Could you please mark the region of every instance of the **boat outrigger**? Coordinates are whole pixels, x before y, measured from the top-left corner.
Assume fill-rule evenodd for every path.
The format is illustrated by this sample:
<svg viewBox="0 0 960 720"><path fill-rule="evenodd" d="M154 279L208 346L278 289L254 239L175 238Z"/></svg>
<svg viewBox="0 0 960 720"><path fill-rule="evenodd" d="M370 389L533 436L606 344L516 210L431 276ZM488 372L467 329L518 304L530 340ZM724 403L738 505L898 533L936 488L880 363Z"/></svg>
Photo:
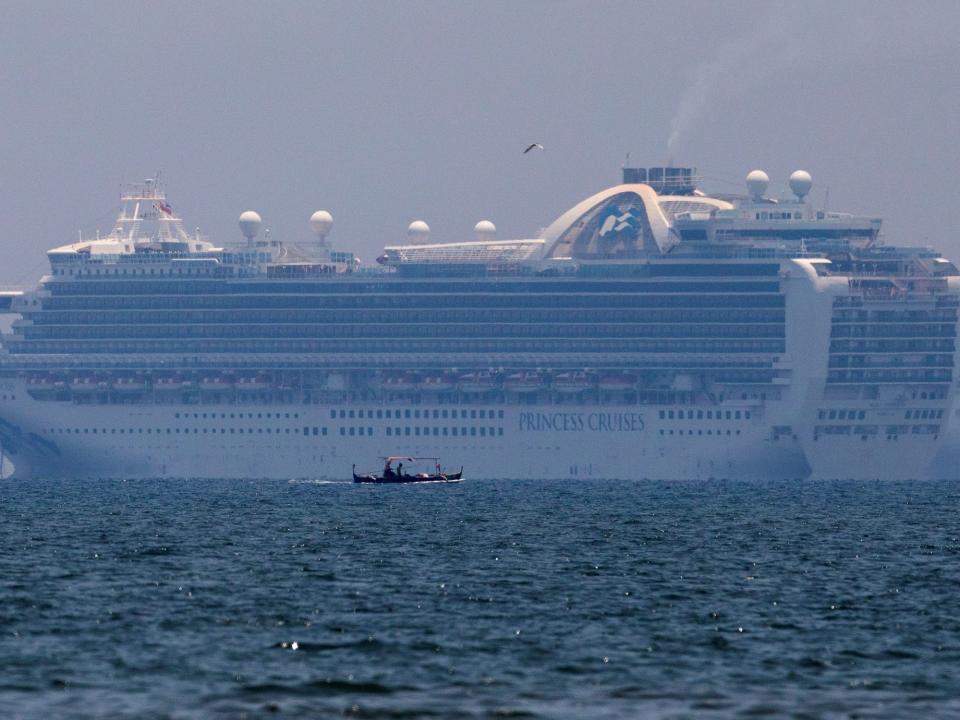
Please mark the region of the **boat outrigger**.
<svg viewBox="0 0 960 720"><path fill-rule="evenodd" d="M386 461L381 475L373 473L357 475L355 464L353 467L353 480L357 483L396 484L405 483L448 482L458 482L462 480L463 468L454 473L445 473L441 471L440 458L434 457L388 456L381 459ZM434 473L421 472L413 474L405 473L403 469L403 462L410 462L425 461L428 460L433 461L434 467ZM392 466L394 462L398 463L396 471Z"/></svg>

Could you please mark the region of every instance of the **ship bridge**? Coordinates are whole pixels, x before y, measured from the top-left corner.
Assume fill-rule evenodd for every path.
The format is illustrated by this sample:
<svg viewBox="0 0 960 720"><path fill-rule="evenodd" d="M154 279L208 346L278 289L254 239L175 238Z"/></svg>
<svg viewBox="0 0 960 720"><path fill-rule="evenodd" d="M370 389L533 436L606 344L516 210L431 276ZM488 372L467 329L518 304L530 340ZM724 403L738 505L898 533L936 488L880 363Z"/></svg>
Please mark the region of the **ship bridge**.
<svg viewBox="0 0 960 720"><path fill-rule="evenodd" d="M22 291L0 291L0 314L13 314L12 304L15 299L22 297L23 293Z"/></svg>

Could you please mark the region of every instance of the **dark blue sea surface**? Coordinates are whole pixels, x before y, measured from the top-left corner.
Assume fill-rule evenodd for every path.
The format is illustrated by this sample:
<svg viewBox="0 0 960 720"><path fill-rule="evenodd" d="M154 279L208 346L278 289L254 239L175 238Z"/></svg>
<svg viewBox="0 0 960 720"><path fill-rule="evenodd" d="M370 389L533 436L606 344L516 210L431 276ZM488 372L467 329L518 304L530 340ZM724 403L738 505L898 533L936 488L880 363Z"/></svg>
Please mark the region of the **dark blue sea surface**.
<svg viewBox="0 0 960 720"><path fill-rule="evenodd" d="M469 480L459 485L380 486L258 481L0 482L0 718L247 718L327 717L392 718L708 718L712 717L885 718L960 717L960 486L956 483L679 483Z"/></svg>

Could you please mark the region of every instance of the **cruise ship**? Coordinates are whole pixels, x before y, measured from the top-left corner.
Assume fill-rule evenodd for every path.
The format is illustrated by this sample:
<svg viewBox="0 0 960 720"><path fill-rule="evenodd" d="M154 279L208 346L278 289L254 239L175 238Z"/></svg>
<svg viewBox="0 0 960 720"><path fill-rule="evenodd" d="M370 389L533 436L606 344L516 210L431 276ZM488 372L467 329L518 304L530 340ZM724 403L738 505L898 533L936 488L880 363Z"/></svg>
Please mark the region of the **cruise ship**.
<svg viewBox="0 0 960 720"><path fill-rule="evenodd" d="M272 240L253 211L242 213L237 241L220 244L185 230L157 179L126 188L119 217L111 231L49 250L49 271L34 290L2 295L2 311L16 316L0 350L0 444L17 477L348 479L350 467L392 455L437 456L479 478L773 479L918 479L949 476L960 445L954 395L960 274L952 263L929 248L889 246L879 238L881 220L816 209L810 200L811 176L799 169L775 198L764 171L751 171L743 194L707 194L692 167L625 168L620 183L579 202L533 238L500 240L491 221L477 222L474 236L461 242L432 243L426 222L412 222L404 242L387 246L370 267L330 243L332 215L314 212L310 241Z"/></svg>

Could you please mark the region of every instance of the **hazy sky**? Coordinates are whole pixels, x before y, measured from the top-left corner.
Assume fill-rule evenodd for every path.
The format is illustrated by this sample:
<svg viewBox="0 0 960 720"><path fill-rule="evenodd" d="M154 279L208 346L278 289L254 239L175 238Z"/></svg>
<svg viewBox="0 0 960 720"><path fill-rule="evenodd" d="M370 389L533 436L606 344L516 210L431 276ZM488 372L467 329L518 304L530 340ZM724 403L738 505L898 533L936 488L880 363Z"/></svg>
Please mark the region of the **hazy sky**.
<svg viewBox="0 0 960 720"><path fill-rule="evenodd" d="M257 209L276 239L309 238L308 216L321 207L334 214L333 244L371 261L385 244L401 241L411 219L427 219L438 242L470 238L477 219L496 221L501 238L531 236L584 196L616 183L627 151L634 164L690 164L706 177L705 190L737 191L752 167L767 169L775 195L783 190L788 173L799 166L812 172L817 205L829 186L829 208L884 217L887 242L932 244L960 258L954 194L960 162L960 83L957 72L960 2L741 2L476 2L13 2L6 0L0 30L0 196L6 224L0 243L0 284L32 285L46 267L44 250L100 228L110 231L120 184L162 172L172 205L186 221L219 242L240 239L235 219L245 208ZM520 154L534 140L546 145L545 153Z"/></svg>

